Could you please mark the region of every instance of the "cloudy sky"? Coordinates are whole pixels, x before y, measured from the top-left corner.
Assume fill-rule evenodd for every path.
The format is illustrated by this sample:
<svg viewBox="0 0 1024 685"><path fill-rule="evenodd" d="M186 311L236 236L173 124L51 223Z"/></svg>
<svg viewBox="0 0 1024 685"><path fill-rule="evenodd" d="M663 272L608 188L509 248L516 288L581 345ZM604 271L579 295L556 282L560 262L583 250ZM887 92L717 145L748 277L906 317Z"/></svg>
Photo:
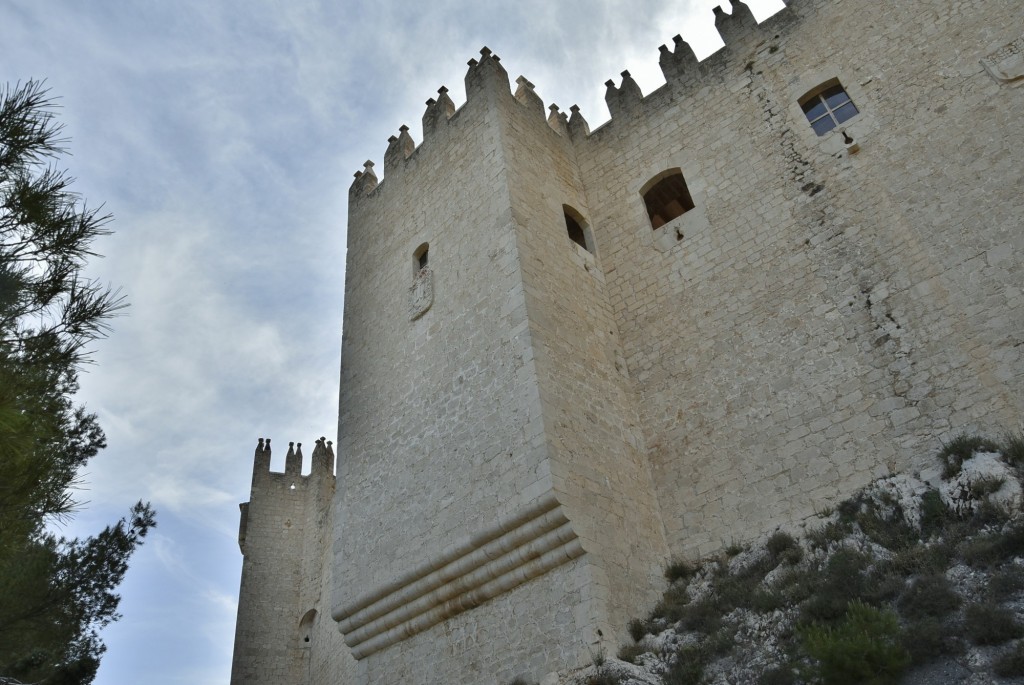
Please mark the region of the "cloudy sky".
<svg viewBox="0 0 1024 685"><path fill-rule="evenodd" d="M344 273L346 197L352 174L371 158L381 167L386 141L404 122L418 141L424 102L445 84L457 105L463 103L465 65L485 44L501 57L511 77L529 77L546 103L579 104L592 129L607 119L603 83L628 68L646 93L662 84L657 48L680 32L702 57L719 48L711 10L721 0L519 0L513 3L292 0L3 0L0 4L0 82L44 79L58 100L73 156L62 160L91 204L105 203L115 232L96 247L106 257L91 264L91 275L122 287L132 307L114 323L114 335L96 346L95 365L83 376L81 399L100 416L110 444L83 473L82 510L64 534L88 535L117 519L140 497L158 509L158 527L134 559L122 591L122 620L103 633L108 647L96 682L100 685L131 683L209 685L228 682L241 558L236 542L239 502L247 501L253 449L258 435L275 438L274 469L283 469L284 447L289 440L305 442L307 455L320 434L335 439ZM759 20L781 8L781 0L750 2Z"/></svg>

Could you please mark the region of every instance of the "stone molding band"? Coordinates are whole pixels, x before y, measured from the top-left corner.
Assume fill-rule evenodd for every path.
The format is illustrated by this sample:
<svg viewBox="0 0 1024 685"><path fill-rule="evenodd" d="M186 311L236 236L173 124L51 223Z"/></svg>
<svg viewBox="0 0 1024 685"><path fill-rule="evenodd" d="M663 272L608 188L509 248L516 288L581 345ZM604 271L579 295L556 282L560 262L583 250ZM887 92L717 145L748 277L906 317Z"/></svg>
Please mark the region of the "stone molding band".
<svg viewBox="0 0 1024 685"><path fill-rule="evenodd" d="M395 580L361 597L333 614L355 658L359 659L423 631L449 617L468 610L529 580L582 555L584 550L553 494L548 494L533 504L483 530L452 545L441 554Z"/></svg>

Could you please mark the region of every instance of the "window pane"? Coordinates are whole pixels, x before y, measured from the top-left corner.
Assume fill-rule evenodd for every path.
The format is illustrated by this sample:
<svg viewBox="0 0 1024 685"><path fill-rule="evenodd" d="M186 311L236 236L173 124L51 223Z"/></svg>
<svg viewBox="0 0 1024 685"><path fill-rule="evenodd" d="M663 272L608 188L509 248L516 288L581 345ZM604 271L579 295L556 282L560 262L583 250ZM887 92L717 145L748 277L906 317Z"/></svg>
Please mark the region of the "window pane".
<svg viewBox="0 0 1024 685"><path fill-rule="evenodd" d="M824 114L826 110L821 98L816 96L815 98L803 105L803 111L807 114L808 120L812 121Z"/></svg>
<svg viewBox="0 0 1024 685"><path fill-rule="evenodd" d="M827 103L830 109L834 109L850 99L841 86L838 85L828 89L821 94L823 98Z"/></svg>
<svg viewBox="0 0 1024 685"><path fill-rule="evenodd" d="M858 111L852 102L848 102L844 105L843 105L834 111L834 115L839 123L842 123L850 119L858 113Z"/></svg>
<svg viewBox="0 0 1024 685"><path fill-rule="evenodd" d="M835 127L835 123L831 117L824 117L812 123L812 127L820 137Z"/></svg>

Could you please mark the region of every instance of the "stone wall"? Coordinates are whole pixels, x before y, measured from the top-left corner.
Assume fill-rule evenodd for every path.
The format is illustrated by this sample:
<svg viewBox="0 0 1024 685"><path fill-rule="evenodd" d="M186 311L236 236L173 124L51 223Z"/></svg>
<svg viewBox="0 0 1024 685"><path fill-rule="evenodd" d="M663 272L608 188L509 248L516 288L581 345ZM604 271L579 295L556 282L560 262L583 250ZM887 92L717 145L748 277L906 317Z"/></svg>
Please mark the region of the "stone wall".
<svg viewBox="0 0 1024 685"><path fill-rule="evenodd" d="M700 555L803 516L889 470L919 467L909 460L964 427L992 431L1019 424L1021 412L1022 267L1012 256L1022 248L1022 154L1013 137L1024 90L994 81L978 60L1022 34L1018 2L953 3L933 1L898 4L878 18L856 4L809 0L796 3L757 28L743 27L724 51L673 75L674 60L663 58L670 82L642 100L621 105L611 122L576 145L598 246L640 405L644 435L671 547ZM643 183L665 168L681 167L698 207L658 231L651 231L639 192ZM844 125L852 144L837 131L819 139L799 108L798 98L833 77L843 84L862 114Z"/></svg>

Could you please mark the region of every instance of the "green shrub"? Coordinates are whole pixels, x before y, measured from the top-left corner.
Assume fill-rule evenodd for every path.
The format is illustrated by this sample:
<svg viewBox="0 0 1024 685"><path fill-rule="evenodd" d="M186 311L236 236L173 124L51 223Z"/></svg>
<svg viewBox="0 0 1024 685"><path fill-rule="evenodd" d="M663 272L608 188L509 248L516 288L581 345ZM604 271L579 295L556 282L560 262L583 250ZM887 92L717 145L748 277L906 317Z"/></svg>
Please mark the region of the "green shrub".
<svg viewBox="0 0 1024 685"><path fill-rule="evenodd" d="M990 475L986 475L978 478L968 484L968 492L970 497L974 499L980 500L985 498L1001 489L1007 480L1003 477Z"/></svg>
<svg viewBox="0 0 1024 685"><path fill-rule="evenodd" d="M711 600L701 600L688 605L683 611L682 615L678 621L683 630L699 632L708 635L712 634L720 628L723 614L718 604Z"/></svg>
<svg viewBox="0 0 1024 685"><path fill-rule="evenodd" d="M955 477L961 472L962 464L971 458L976 451L999 452L999 446L995 443L979 436L969 436L965 434L961 434L945 445L938 456L943 463L943 478L948 479Z"/></svg>
<svg viewBox="0 0 1024 685"><path fill-rule="evenodd" d="M1024 590L1024 569L1014 564L995 573L990 579L987 586L987 594L989 599L994 602L1005 601Z"/></svg>
<svg viewBox="0 0 1024 685"><path fill-rule="evenodd" d="M748 608L759 613L768 613L773 612L786 606L787 602L785 596L778 592L757 588L745 603Z"/></svg>
<svg viewBox="0 0 1024 685"><path fill-rule="evenodd" d="M925 618L908 623L900 640L910 656L912 665L922 665L930 662L942 655L954 655L962 652L962 644L955 634L943 620L935 618Z"/></svg>
<svg viewBox="0 0 1024 685"><path fill-rule="evenodd" d="M694 574L696 570L695 566L691 564L684 559L677 557L673 557L667 565L664 571L665 578L671 583L681 580L687 580Z"/></svg>
<svg viewBox="0 0 1024 685"><path fill-rule="evenodd" d="M817 661L816 674L825 685L884 685L898 683L902 674L910 662L910 656L900 643L900 633L898 619L892 611L878 609L854 600L849 604L842 620L834 626L810 625L801 630L803 648L809 656Z"/></svg>
<svg viewBox="0 0 1024 685"><path fill-rule="evenodd" d="M870 561L866 555L850 549L841 549L833 554L818 577L809 579L813 585L813 593L805 603L801 611L802 620L806 623L834 622L842 618L847 610L847 605L864 594L867 588L865 572Z"/></svg>
<svg viewBox="0 0 1024 685"><path fill-rule="evenodd" d="M810 597L815 591L819 583L820 575L818 571L810 569L790 569L781 575L776 582L773 593L777 597L778 601L796 605Z"/></svg>
<svg viewBox="0 0 1024 685"><path fill-rule="evenodd" d="M813 550L827 550L831 542L837 542L845 537L851 530L849 523L840 520L828 523L821 527L807 534L807 539L809 547Z"/></svg>
<svg viewBox="0 0 1024 685"><path fill-rule="evenodd" d="M1007 559L1024 554L1024 525L1019 522L998 532L978 536L965 540L959 547L959 552L965 562L972 566L983 568L994 566Z"/></svg>
<svg viewBox="0 0 1024 685"><path fill-rule="evenodd" d="M1008 509L1001 504L988 500L983 500L974 513L972 519L972 523L976 529L981 529L986 527L1001 526L1011 519L1012 515Z"/></svg>
<svg viewBox="0 0 1024 685"><path fill-rule="evenodd" d="M877 606L885 603L894 601L906 588L906 575L900 573L890 564L878 563L866 575L866 581L858 597L866 603Z"/></svg>
<svg viewBox="0 0 1024 685"><path fill-rule="evenodd" d="M880 569L885 569L896 575L908 578L917 575L926 575L946 572L955 553L955 548L951 543L944 541L929 545L919 544L897 552L889 561L878 564Z"/></svg>
<svg viewBox="0 0 1024 685"><path fill-rule="evenodd" d="M766 547L770 555L775 559L781 559L782 555L789 550L795 548L800 548L794 537L788 533L782 531L778 531L771 535L766 543Z"/></svg>
<svg viewBox="0 0 1024 685"><path fill-rule="evenodd" d="M940 618L946 616L958 608L961 600L959 596L944 575L933 574L918 578L899 598L897 606L901 614L907 619Z"/></svg>
<svg viewBox="0 0 1024 685"><path fill-rule="evenodd" d="M937 489L929 489L922 495L920 503L921 510L920 523L922 537L926 539L934 535L941 535L950 524L954 523L958 518L943 501Z"/></svg>
<svg viewBox="0 0 1024 685"><path fill-rule="evenodd" d="M1003 436L999 448L1000 453L1008 464L1019 467L1024 465L1024 431L1020 431L1016 433L1007 432Z"/></svg>
<svg viewBox="0 0 1024 685"><path fill-rule="evenodd" d="M661 600L655 605L650 618L652 619L663 618L670 623L677 623L685 614L687 608L691 601L685 587L674 585L669 587L663 595Z"/></svg>
<svg viewBox="0 0 1024 685"><path fill-rule="evenodd" d="M710 661L709 656L719 656L727 653L736 645L735 636L735 631L731 628L726 626L721 628L715 633L707 638L701 645L702 652L705 656L705 661Z"/></svg>
<svg viewBox="0 0 1024 685"><path fill-rule="evenodd" d="M685 646L678 650L673 661L663 676L664 685L699 685L703 679L707 656L701 648L693 646Z"/></svg>
<svg viewBox="0 0 1024 685"><path fill-rule="evenodd" d="M620 648L617 654L618 658L623 661L634 664L636 663L636 657L648 651L646 648L638 644L634 644L630 645L625 645Z"/></svg>
<svg viewBox="0 0 1024 685"><path fill-rule="evenodd" d="M744 551L744 547L740 544L735 542L731 542L724 550L725 554L729 557L734 557L738 555Z"/></svg>
<svg viewBox="0 0 1024 685"><path fill-rule="evenodd" d="M1002 677L1015 677L1024 676L1024 642L1018 642L1013 649L997 658L994 663L994 670L996 674Z"/></svg>
<svg viewBox="0 0 1024 685"><path fill-rule="evenodd" d="M860 512L865 501L863 493L839 503L836 508L839 515L839 520L846 523L853 523Z"/></svg>
<svg viewBox="0 0 1024 685"><path fill-rule="evenodd" d="M884 514L873 500L868 500L855 517L855 521L869 539L887 549L894 550L906 549L920 541L920 535L907 522L903 514L902 508L894 504L891 512Z"/></svg>
<svg viewBox="0 0 1024 685"><path fill-rule="evenodd" d="M988 603L969 605L966 609L964 626L966 635L974 644L983 645L997 645L1022 636L1024 632L1010 611L1002 607Z"/></svg>
<svg viewBox="0 0 1024 685"><path fill-rule="evenodd" d="M759 589L763 577L756 574L745 574L741 573L736 575L725 574L715 579L713 590L716 601L722 613L727 613L737 607L747 607L753 596Z"/></svg>
<svg viewBox="0 0 1024 685"><path fill-rule="evenodd" d="M634 642L639 642L648 631L647 622L640 619L634 618L628 624L628 631Z"/></svg>

